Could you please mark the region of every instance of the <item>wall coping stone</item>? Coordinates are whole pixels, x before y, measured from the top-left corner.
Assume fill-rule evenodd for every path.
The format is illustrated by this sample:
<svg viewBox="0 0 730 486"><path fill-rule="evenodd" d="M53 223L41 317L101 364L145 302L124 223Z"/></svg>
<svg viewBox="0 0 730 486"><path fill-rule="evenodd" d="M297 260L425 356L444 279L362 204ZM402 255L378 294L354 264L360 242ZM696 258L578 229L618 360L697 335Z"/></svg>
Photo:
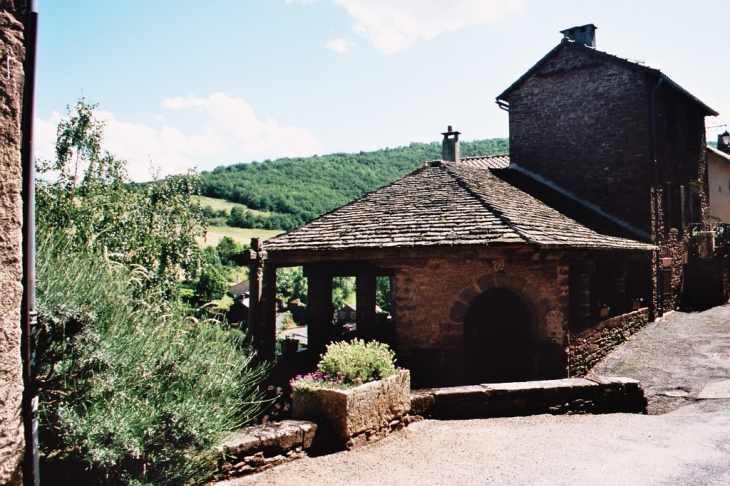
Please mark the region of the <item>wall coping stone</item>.
<svg viewBox="0 0 730 486"><path fill-rule="evenodd" d="M646 413L646 400L640 382L634 379L621 377L602 377L597 376L589 378L569 378L553 380L475 385L432 389L414 390L411 394L411 408L410 413L434 419L462 419L533 415L541 414L610 413Z"/></svg>

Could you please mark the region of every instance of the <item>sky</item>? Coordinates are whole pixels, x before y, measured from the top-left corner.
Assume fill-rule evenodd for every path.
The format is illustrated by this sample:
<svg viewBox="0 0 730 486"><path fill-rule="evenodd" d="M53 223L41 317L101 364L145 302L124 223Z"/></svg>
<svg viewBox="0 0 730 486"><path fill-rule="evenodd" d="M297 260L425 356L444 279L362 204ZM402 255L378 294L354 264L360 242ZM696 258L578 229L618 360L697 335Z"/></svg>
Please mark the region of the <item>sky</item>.
<svg viewBox="0 0 730 486"><path fill-rule="evenodd" d="M104 149L127 161L130 180L150 180L154 170L164 175L275 158L366 151L439 140L449 124L462 133L462 140L508 137L507 113L499 109L494 99L558 43L565 28L592 23L597 26L597 49L658 68L721 115L705 119L708 127L729 123L730 118L729 5L726 0L548 0L103 0L39 0L39 30L36 96L36 158L52 159L57 126L78 98L97 104L96 116L106 122ZM708 128L708 140L715 140L722 128Z"/></svg>

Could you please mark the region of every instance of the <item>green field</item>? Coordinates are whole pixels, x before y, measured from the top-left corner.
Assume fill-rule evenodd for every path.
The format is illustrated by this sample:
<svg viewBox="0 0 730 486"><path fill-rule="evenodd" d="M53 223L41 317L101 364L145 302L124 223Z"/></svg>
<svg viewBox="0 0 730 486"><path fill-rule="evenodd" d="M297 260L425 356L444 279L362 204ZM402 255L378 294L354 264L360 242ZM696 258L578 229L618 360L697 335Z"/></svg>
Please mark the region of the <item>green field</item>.
<svg viewBox="0 0 730 486"><path fill-rule="evenodd" d="M198 243L202 246L211 245L215 247L224 236L228 236L242 244L250 244L251 237L259 237L264 240L282 233L283 231L277 230L249 229L221 226L209 226L207 234L205 239L199 239Z"/></svg>
<svg viewBox="0 0 730 486"><path fill-rule="evenodd" d="M210 206L214 211L225 210L230 213L231 208L235 206L240 206L248 209L251 213L255 215L267 216L271 213L254 210L246 208L244 205L236 203L232 203L223 199L214 198L203 196L192 196L192 200L200 203L201 207Z"/></svg>

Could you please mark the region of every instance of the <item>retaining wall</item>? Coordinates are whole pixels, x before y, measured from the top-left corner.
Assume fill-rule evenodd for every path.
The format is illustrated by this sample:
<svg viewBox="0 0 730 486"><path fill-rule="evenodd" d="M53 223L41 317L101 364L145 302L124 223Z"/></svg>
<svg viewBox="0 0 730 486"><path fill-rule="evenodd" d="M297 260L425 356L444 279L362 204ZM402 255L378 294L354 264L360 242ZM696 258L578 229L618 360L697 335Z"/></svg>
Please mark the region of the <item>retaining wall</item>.
<svg viewBox="0 0 730 486"><path fill-rule="evenodd" d="M607 319L594 326L570 336L568 351L568 357L569 375L573 377L582 377L601 359L649 322L649 309L645 308L633 312Z"/></svg>

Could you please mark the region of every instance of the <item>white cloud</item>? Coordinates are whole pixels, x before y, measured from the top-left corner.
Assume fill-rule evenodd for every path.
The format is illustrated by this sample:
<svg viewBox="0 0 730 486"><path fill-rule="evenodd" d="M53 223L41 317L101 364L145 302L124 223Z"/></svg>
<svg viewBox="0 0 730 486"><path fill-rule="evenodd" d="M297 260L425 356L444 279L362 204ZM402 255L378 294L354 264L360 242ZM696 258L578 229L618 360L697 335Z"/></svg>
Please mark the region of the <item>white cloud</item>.
<svg viewBox="0 0 730 486"><path fill-rule="evenodd" d="M310 131L299 127L281 126L272 118L260 120L249 105L241 98L228 96L222 93L215 93L206 98L199 98L192 95L165 99L161 106L172 110L168 118L175 120L176 111L192 109L201 112L201 122L193 134L186 134L169 120L160 130L141 124L117 120L111 112L96 110L95 115L106 122L103 148L118 157L128 161L127 169L132 180L142 181L151 179L150 166L161 169L162 175L185 172L189 168L197 167L202 170L253 158L307 156L320 152L321 144ZM55 112L46 120L36 118L36 157L52 159L57 124L63 118Z"/></svg>
<svg viewBox="0 0 730 486"><path fill-rule="evenodd" d="M346 39L342 38L333 38L328 41L326 45L327 48L339 53L343 54L349 51L353 46L354 48L354 43Z"/></svg>
<svg viewBox="0 0 730 486"><path fill-rule="evenodd" d="M496 20L509 12L521 10L523 0L450 0L446 2L440 0L333 0L335 4L343 6L356 21L353 30L367 39L380 53L389 54L405 50L419 40L429 40L443 32L453 32L465 27L486 23Z"/></svg>

